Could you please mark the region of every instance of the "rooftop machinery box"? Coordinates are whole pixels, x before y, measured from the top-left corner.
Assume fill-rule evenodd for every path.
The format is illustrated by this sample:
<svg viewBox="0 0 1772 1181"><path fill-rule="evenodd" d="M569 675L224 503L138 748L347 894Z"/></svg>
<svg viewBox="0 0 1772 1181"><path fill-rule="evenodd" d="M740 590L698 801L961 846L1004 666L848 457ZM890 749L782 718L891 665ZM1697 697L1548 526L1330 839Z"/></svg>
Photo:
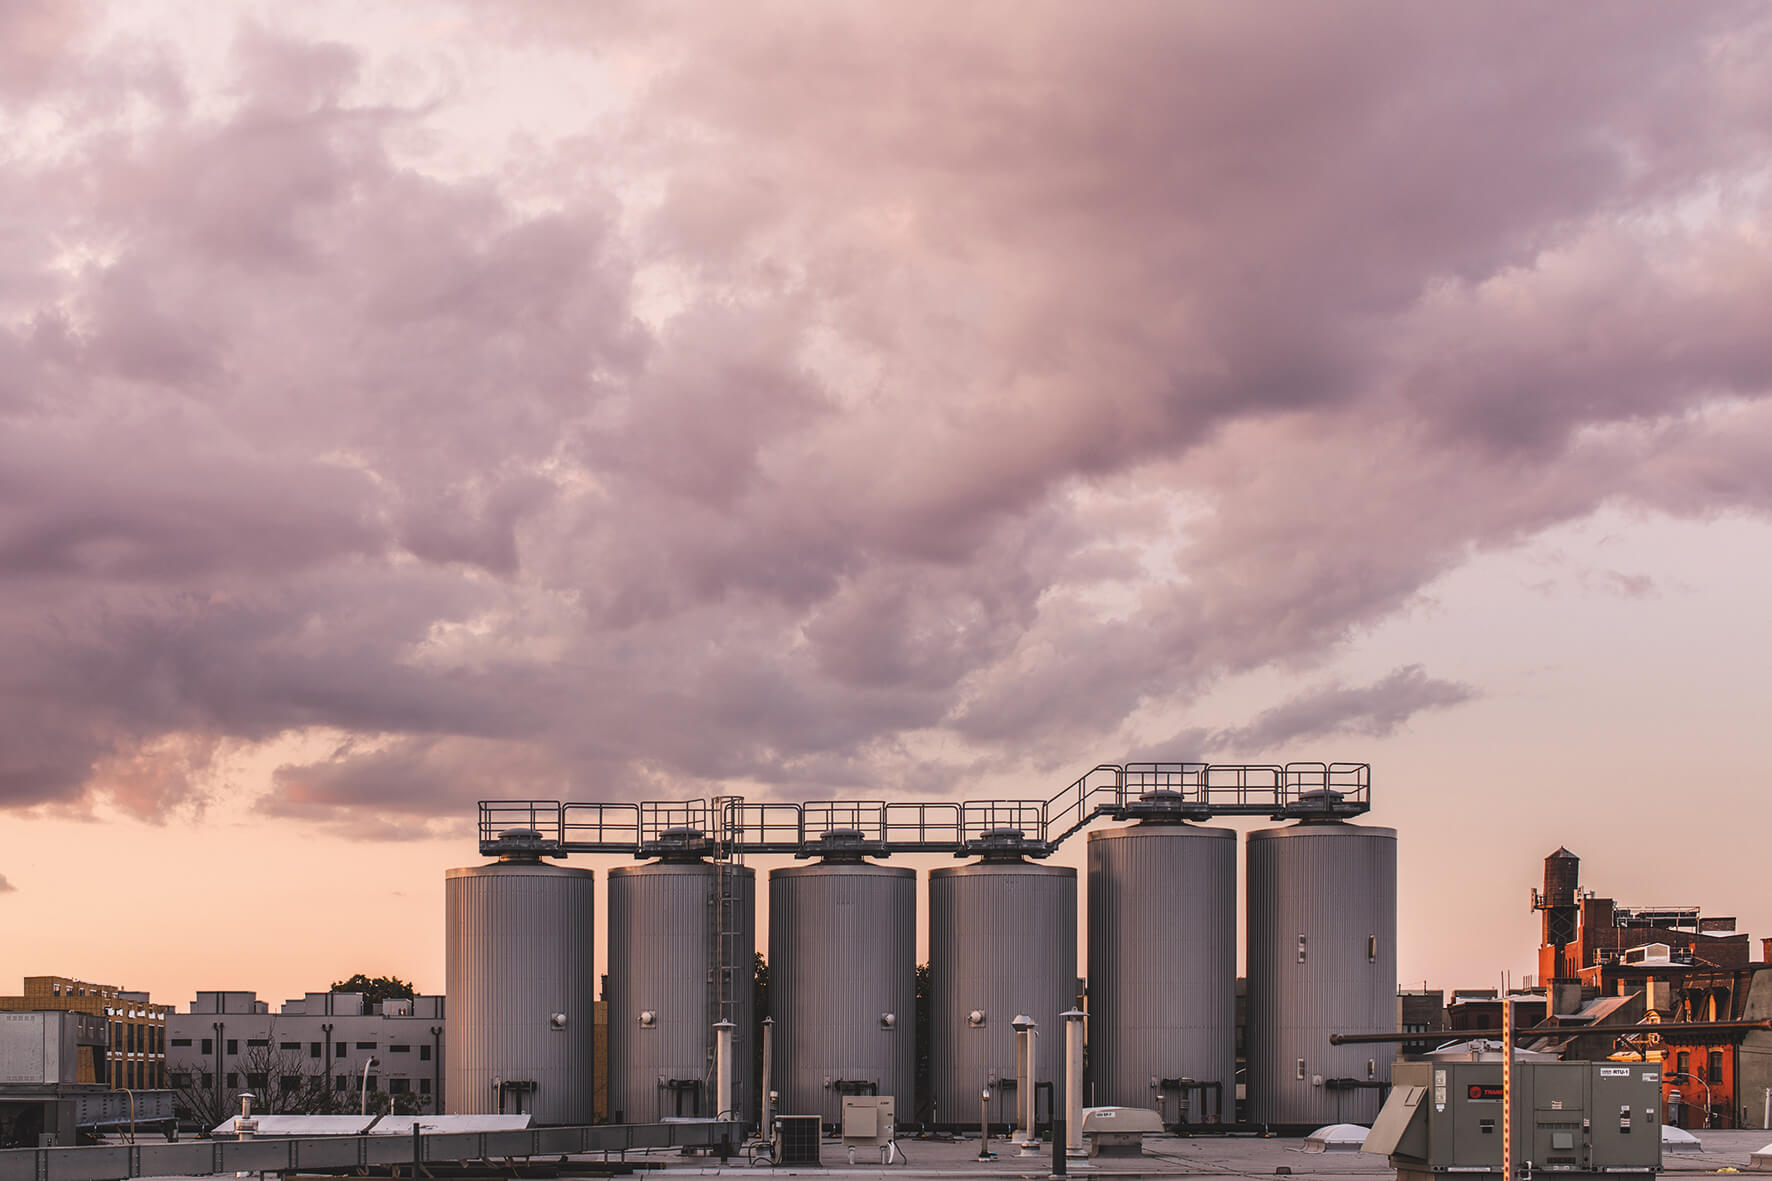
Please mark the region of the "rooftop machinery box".
<svg viewBox="0 0 1772 1181"><path fill-rule="evenodd" d="M1660 1063L1577 1062L1515 1062L1513 1089L1513 1163L1519 1176L1550 1172L1578 1177L1618 1173L1653 1173L1660 1169ZM1501 1061L1426 1061L1394 1064L1391 1093L1363 1147L1366 1152L1387 1154L1401 1181L1448 1173L1500 1173L1503 1135L1502 1068Z"/></svg>

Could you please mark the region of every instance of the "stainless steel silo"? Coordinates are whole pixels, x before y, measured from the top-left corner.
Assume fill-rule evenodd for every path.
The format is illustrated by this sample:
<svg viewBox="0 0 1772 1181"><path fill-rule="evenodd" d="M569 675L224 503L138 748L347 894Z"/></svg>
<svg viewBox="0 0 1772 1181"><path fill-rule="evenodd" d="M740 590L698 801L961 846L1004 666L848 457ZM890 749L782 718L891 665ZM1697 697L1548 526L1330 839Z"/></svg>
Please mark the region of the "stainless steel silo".
<svg viewBox="0 0 1772 1181"><path fill-rule="evenodd" d="M1371 1123L1380 1107L1381 1087L1388 1085L1392 1047L1329 1045L1330 1034L1396 1030L1396 835L1393 829L1334 822L1304 822L1250 833L1247 848L1247 1117L1254 1123L1304 1127L1338 1122Z"/></svg>
<svg viewBox="0 0 1772 1181"><path fill-rule="evenodd" d="M539 1124L584 1124L593 1118L593 916L594 876L591 871L544 864L533 854L516 853L494 864L446 870L446 1013L445 1110L451 1114L531 1113Z"/></svg>
<svg viewBox="0 0 1772 1181"><path fill-rule="evenodd" d="M818 864L773 870L769 876L769 993L773 1030L773 1082L780 1095L778 1109L789 1114L820 1114L827 1123L839 1122L844 1094L894 1095L900 1118L909 1121L915 1102L916 871L865 863L859 855L831 854Z"/></svg>
<svg viewBox="0 0 1772 1181"><path fill-rule="evenodd" d="M1235 1117L1235 1033L1237 833L1154 819L1128 827L1092 832L1087 839L1089 1074L1084 1097L1088 1104L1145 1107L1161 1111L1166 1122L1231 1122Z"/></svg>
<svg viewBox="0 0 1772 1181"><path fill-rule="evenodd" d="M754 871L742 866L714 864L685 850L646 864L610 869L607 881L609 1108L612 1121L632 1123L717 1114L713 1025L724 1018L734 1023L733 1109L739 1118L754 1122L757 1116L751 1094L752 1062L756 1044L753 996L755 945ZM728 997L722 1001L722 962L729 968Z"/></svg>
<svg viewBox="0 0 1772 1181"><path fill-rule="evenodd" d="M1062 1075L1063 1039L1061 1013L1076 1006L1077 881L1075 869L1035 864L1010 853L990 855L980 862L932 870L929 877L930 1077L933 1122L944 1125L977 1126L982 1088L990 1087L989 1118L993 1124L1009 1124L1015 1120L1016 1038L1012 1020L1023 1014L1038 1022L1035 1082L1050 1084Z"/></svg>

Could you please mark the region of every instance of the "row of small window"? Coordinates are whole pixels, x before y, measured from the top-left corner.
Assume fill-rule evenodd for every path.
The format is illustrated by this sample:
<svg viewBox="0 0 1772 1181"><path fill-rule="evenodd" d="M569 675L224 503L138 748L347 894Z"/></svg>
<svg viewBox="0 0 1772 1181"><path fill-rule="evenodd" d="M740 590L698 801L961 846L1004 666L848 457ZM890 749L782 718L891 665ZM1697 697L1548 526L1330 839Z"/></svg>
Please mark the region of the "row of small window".
<svg viewBox="0 0 1772 1181"><path fill-rule="evenodd" d="M166 1072L162 1062L128 1062L113 1065L110 1071L112 1086L128 1088L154 1089L165 1085Z"/></svg>
<svg viewBox="0 0 1772 1181"><path fill-rule="evenodd" d="M316 1060L323 1056L325 1042L307 1042L308 1056ZM332 1056L336 1059L348 1057L350 1043L340 1042L334 1045ZM297 1041L282 1041L278 1043L278 1050L300 1052L304 1043ZM247 1049L270 1048L269 1039L250 1038L246 1040ZM207 1055L214 1053L214 1040L209 1038L200 1039L200 1054ZM357 1050L374 1052L378 1047L375 1041L360 1041L353 1044ZM226 1055L239 1055L239 1039L226 1039ZM388 1053L410 1053L413 1047L408 1044L391 1044L387 1048ZM420 1044L418 1048L420 1061L429 1061L432 1056L432 1046ZM171 1045L175 1048L189 1048L193 1043L191 1038L172 1038Z"/></svg>
<svg viewBox="0 0 1772 1181"><path fill-rule="evenodd" d="M192 1072L173 1072L170 1076L171 1087L188 1089L196 1085L199 1077L201 1088L208 1089L214 1086L214 1075L210 1072L202 1072L200 1076ZM285 1094L300 1091L309 1080L307 1076L289 1075L278 1075L278 1090ZM245 1076L247 1088L263 1091L269 1086L269 1074L248 1071ZM412 1080L404 1078L393 1078L387 1081L390 1094L410 1093ZM342 1092L359 1083L352 1076L334 1075L333 1090ZM231 1090L240 1086L240 1073L226 1072L225 1087ZM431 1094L431 1078L425 1077L416 1080L418 1094ZM367 1091L379 1091L380 1078L370 1074L367 1078Z"/></svg>
<svg viewBox="0 0 1772 1181"><path fill-rule="evenodd" d="M161 1025L148 1026L114 1021L110 1023L110 1049L114 1052L134 1052L138 1051L163 1052L165 1043L165 1027Z"/></svg>
<svg viewBox="0 0 1772 1181"><path fill-rule="evenodd" d="M1709 1050L1707 1063L1701 1063L1701 1068L1705 1073L1703 1081L1709 1083L1721 1083L1723 1079L1723 1052L1719 1050ZM1691 1054L1687 1051L1679 1051L1676 1056L1676 1073L1693 1077L1701 1077L1692 1074L1690 1062Z"/></svg>

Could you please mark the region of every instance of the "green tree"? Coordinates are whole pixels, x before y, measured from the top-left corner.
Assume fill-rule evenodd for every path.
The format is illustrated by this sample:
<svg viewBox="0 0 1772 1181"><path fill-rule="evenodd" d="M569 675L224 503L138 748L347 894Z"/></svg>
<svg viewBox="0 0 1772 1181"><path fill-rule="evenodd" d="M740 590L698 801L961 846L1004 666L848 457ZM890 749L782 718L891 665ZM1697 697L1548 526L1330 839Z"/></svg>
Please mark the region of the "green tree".
<svg viewBox="0 0 1772 1181"><path fill-rule="evenodd" d="M393 976L370 977L360 972L344 980L333 983L329 990L333 992L354 992L364 994L366 1008L390 998L412 998L415 994L414 985Z"/></svg>

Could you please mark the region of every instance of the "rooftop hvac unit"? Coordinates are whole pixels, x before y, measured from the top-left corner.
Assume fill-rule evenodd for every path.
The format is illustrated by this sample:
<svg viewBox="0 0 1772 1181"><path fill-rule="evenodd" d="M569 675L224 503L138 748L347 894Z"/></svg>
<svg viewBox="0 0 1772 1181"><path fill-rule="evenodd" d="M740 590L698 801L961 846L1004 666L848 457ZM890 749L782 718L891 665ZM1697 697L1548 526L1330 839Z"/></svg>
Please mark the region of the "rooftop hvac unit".
<svg viewBox="0 0 1772 1181"><path fill-rule="evenodd" d="M820 1166L820 1147L822 1120L819 1115L782 1115L775 1118L775 1130L779 1164L786 1166Z"/></svg>

